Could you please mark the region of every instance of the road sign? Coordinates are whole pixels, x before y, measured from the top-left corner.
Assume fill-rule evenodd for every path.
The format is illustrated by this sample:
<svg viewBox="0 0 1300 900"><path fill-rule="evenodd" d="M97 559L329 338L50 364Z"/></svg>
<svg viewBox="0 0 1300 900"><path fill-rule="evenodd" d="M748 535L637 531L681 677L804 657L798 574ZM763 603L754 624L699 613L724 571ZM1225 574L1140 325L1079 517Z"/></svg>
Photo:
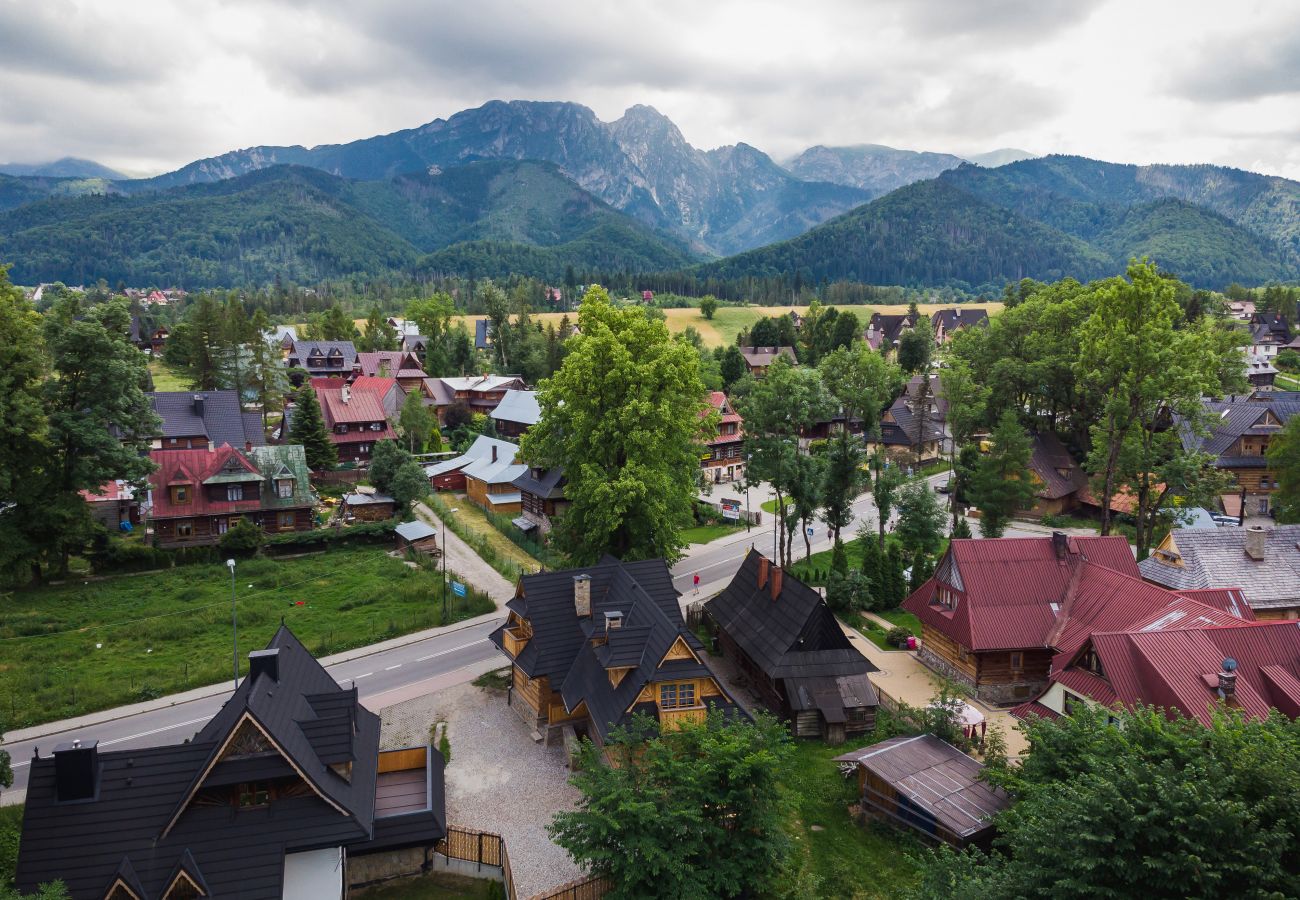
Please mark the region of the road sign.
<svg viewBox="0 0 1300 900"><path fill-rule="evenodd" d="M466 586L462 583L452 581L452 590L454 595L461 597L466 596Z"/></svg>
<svg viewBox="0 0 1300 900"><path fill-rule="evenodd" d="M806 532L808 537L811 538L814 536L814 526L806 526Z"/></svg>

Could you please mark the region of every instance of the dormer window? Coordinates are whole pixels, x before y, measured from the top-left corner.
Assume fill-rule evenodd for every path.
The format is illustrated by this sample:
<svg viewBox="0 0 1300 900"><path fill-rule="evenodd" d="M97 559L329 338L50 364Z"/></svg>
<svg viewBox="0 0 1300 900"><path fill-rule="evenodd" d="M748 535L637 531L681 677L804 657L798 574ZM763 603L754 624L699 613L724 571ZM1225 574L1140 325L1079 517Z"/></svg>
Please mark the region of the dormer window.
<svg viewBox="0 0 1300 900"><path fill-rule="evenodd" d="M383 424L376 422L370 424L370 430L377 432L383 430Z"/></svg>
<svg viewBox="0 0 1300 900"><path fill-rule="evenodd" d="M294 495L294 479L290 478L276 479L276 489L277 497L281 499L291 499Z"/></svg>
<svg viewBox="0 0 1300 900"><path fill-rule="evenodd" d="M171 502L177 505L181 505L190 503L189 485L174 485L170 487L171 497Z"/></svg>
<svg viewBox="0 0 1300 900"><path fill-rule="evenodd" d="M1105 675L1100 658L1096 652L1095 648L1090 646L1080 659L1079 663L1081 667L1104 679Z"/></svg>
<svg viewBox="0 0 1300 900"><path fill-rule="evenodd" d="M231 502L244 500L243 491L243 486L239 484L227 485L227 501Z"/></svg>

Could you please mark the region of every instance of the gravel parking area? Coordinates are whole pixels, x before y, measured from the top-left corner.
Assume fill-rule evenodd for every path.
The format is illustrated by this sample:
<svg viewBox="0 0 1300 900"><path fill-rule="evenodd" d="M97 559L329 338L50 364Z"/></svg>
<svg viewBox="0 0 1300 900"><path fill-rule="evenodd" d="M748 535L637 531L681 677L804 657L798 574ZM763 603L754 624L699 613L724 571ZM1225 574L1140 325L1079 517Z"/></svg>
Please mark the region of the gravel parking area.
<svg viewBox="0 0 1300 900"><path fill-rule="evenodd" d="M464 684L382 709L381 748L397 748L427 741L431 724L445 719L452 760L446 770L447 811L449 825L498 833L505 837L518 897L529 897L584 875L563 850L550 842L546 829L555 811L574 808L580 793L567 782L569 774L561 746L546 747L534 742L522 720L505 704L505 692Z"/></svg>

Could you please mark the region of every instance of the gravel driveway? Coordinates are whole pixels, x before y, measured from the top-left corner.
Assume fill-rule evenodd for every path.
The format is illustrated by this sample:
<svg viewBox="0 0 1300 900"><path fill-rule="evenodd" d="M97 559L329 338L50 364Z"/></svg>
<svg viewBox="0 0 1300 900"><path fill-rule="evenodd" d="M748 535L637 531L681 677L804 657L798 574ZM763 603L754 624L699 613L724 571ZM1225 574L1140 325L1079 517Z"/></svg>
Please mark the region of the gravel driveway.
<svg viewBox="0 0 1300 900"><path fill-rule="evenodd" d="M515 587L478 555L475 551L450 529L444 529L440 520L428 506L418 502L414 508L418 517L439 530L438 539L441 546L445 538L446 567L493 599L499 609L503 609L506 603L514 597Z"/></svg>
<svg viewBox="0 0 1300 900"><path fill-rule="evenodd" d="M445 719L452 760L446 770L447 813L448 825L498 833L505 837L518 897L529 897L583 876L583 872L547 837L546 828L555 812L574 808L580 793L567 782L569 774L561 746L546 747L533 741L526 726L505 703L505 692L464 684L382 709L381 748L397 748L427 741L431 724Z"/></svg>

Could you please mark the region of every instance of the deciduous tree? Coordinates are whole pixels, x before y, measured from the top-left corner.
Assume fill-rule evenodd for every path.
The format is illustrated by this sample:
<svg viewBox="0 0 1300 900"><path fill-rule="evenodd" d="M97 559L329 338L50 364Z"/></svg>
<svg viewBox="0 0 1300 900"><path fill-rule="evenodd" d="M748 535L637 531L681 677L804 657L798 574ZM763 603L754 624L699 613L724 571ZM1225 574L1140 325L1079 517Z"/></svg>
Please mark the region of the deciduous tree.
<svg viewBox="0 0 1300 900"><path fill-rule="evenodd" d="M1271 498L1271 505L1279 522L1288 523L1300 522L1300 416L1293 416L1280 431L1270 439L1267 454L1269 469L1275 474L1278 485Z"/></svg>
<svg viewBox="0 0 1300 900"><path fill-rule="evenodd" d="M417 390L411 390L407 395L400 412L399 425L408 451L415 453L423 452L429 439L430 434L436 426L436 416L424 405L421 393Z"/></svg>
<svg viewBox="0 0 1300 900"><path fill-rule="evenodd" d="M541 420L521 440L521 455L533 465L564 468L567 480L566 496L572 503L555 538L577 563L590 563L607 552L624 559L664 557L675 561L684 545L680 533L692 524L700 442L716 427L700 381L697 355L689 345L672 337L662 321L652 321L640 308L614 308L603 288L592 286L579 308L579 333L569 339L568 353L559 372L537 386Z"/></svg>
<svg viewBox="0 0 1300 900"><path fill-rule="evenodd" d="M702 314L706 320L712 320L719 304L717 298L712 295L705 295L700 302L700 309Z"/></svg>

